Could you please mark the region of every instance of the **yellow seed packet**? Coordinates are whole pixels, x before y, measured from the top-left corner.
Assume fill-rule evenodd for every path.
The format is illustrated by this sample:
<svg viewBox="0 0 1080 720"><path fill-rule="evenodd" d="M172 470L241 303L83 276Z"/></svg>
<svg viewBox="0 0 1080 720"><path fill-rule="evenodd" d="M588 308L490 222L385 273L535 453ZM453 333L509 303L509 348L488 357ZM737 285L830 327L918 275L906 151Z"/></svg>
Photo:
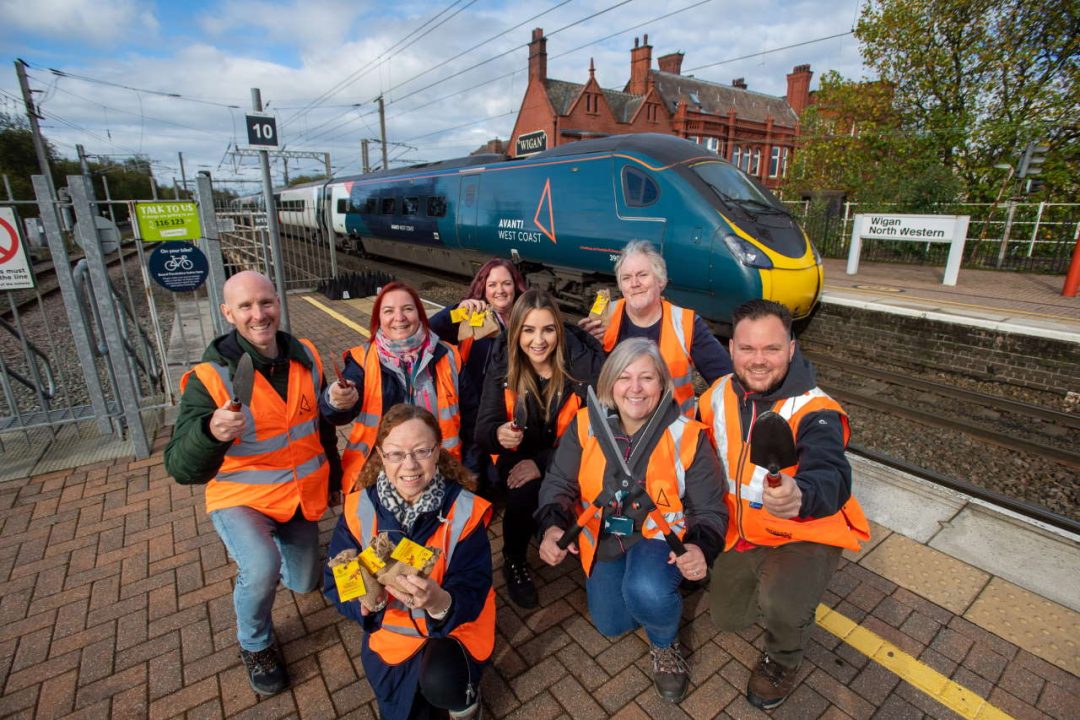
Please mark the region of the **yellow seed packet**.
<svg viewBox="0 0 1080 720"><path fill-rule="evenodd" d="M593 304L590 310L590 315L602 316L607 308L610 301L610 292L605 289L601 289L597 294Z"/></svg>
<svg viewBox="0 0 1080 720"><path fill-rule="evenodd" d="M342 602L364 596L367 592L361 573L359 558L356 558L345 564L333 566L333 574L339 597Z"/></svg>
<svg viewBox="0 0 1080 720"><path fill-rule="evenodd" d="M469 308L459 307L451 310L450 315L451 322L457 323L469 318Z"/></svg>
<svg viewBox="0 0 1080 720"><path fill-rule="evenodd" d="M366 568L370 573L375 574L387 564L380 558L373 545L368 547L358 555L358 560L363 563Z"/></svg>
<svg viewBox="0 0 1080 720"><path fill-rule="evenodd" d="M433 555L432 551L404 537L399 543L392 553L390 557L418 569L422 569Z"/></svg>

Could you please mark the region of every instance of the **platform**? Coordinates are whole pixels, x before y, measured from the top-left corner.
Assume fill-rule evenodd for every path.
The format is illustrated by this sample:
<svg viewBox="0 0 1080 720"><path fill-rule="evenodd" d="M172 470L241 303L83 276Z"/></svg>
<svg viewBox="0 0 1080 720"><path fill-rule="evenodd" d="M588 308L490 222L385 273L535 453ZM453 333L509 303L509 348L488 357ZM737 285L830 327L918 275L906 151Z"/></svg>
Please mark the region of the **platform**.
<svg viewBox="0 0 1080 720"><path fill-rule="evenodd" d="M235 571L203 510L202 489L180 486L168 479L161 462L167 429L155 441L153 456L144 460L114 459L0 483L0 717L226 717L375 718L378 711L358 660L360 631L315 593L298 596L282 588L275 604L275 624L293 682L293 689L262 701L249 688L236 643L230 587ZM856 460L856 489L874 523L874 537L859 554L847 553L822 602L797 690L772 716L779 718L1073 718L1080 703L1080 630L1077 539L990 511L969 500ZM648 644L640 631L610 642L596 633L586 614L582 571L571 562L549 569L531 555L542 607L524 612L508 602L500 569L501 519L492 525L498 616L495 658L482 683L487 718L662 718L767 717L747 704L742 693L763 642L760 626L738 634L716 632L702 591L687 595L681 637L690 651L693 691L679 707L660 702L649 679ZM363 341L370 300L333 301L311 294L289 297L291 323L313 339L325 359ZM337 517L328 515L320 525L326 543Z"/></svg>
<svg viewBox="0 0 1080 720"><path fill-rule="evenodd" d="M856 275L846 275L846 260L825 258L825 283L822 302L872 309L969 325L1005 332L1030 335L1080 343L1080 296L1069 298L1061 295L1065 278L1058 276L962 269L955 286L943 285L944 268L880 263L861 263Z"/></svg>

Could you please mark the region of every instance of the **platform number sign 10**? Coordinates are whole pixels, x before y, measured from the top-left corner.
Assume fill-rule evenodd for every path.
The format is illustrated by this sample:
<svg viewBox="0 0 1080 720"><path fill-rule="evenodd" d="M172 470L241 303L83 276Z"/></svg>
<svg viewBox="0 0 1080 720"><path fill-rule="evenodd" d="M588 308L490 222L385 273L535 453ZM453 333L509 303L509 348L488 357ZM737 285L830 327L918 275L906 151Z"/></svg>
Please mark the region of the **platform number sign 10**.
<svg viewBox="0 0 1080 720"><path fill-rule="evenodd" d="M269 115L261 115L247 114L246 119L246 126L249 145L263 147L278 147L278 138L276 126L276 117Z"/></svg>

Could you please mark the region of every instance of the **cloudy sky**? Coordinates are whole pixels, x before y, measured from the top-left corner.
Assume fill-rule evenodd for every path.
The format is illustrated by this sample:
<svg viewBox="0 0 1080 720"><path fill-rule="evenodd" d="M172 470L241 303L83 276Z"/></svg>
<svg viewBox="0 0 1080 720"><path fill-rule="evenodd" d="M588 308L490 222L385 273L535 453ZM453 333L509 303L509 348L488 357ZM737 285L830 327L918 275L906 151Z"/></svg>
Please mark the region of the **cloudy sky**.
<svg viewBox="0 0 1080 720"><path fill-rule="evenodd" d="M531 28L542 27L547 35L548 77L583 83L593 58L601 86L621 90L629 77L629 52L636 36L648 34L654 58L675 51L684 51L683 73L721 83L743 76L752 90L782 96L786 91L785 75L796 65L810 63L817 77L830 68L855 79L865 75L851 29L863 0L673 0L667 4L637 0L133 0L0 0L0 47L6 49L7 71L0 71L0 111L23 114L14 60L28 62L30 84L45 116L43 131L62 156L74 157L76 142L95 155L147 154L161 183L179 176L178 151L183 153L187 175L209 169L217 182L259 178L256 159L230 160L228 147L245 142L244 113L251 110L251 88L260 87L286 149L331 153L335 175L360 172L360 140L380 136L375 97L385 97L391 166L463 156L493 137L508 138L525 90ZM318 172L322 164L313 160L292 160L289 175Z"/></svg>

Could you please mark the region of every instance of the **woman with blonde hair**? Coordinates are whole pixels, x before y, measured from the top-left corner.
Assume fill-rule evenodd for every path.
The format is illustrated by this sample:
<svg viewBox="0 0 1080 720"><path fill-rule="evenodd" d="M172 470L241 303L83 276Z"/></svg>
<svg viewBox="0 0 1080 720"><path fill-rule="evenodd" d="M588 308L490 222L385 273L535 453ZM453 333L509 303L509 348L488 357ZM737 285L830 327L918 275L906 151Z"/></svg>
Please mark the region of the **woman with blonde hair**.
<svg viewBox="0 0 1080 720"><path fill-rule="evenodd" d="M503 568L511 601L523 608L536 607L538 600L526 560L526 550L536 530L532 515L536 511L540 482L556 445L583 402L587 386L595 382L604 358L598 343L577 327L565 324L553 298L541 289L526 290L512 308L506 339L495 346L484 384L476 428L476 442L482 450L497 455L495 470L506 491L506 509L503 522L504 532Z"/></svg>
<svg viewBox="0 0 1080 720"><path fill-rule="evenodd" d="M689 689L689 669L677 639L683 605L679 587L682 580L703 581L708 566L722 550L727 521L724 473L702 423L686 418L670 394L674 384L656 344L641 337L620 342L605 362L596 388L602 408L582 409L570 425L545 475L536 516L543 535L539 557L550 565L559 564L569 552L578 554L585 572L588 610L599 633L613 638L643 626L651 645L654 685L663 700L681 702ZM627 479L619 466L606 460L613 451L622 455L633 476ZM566 550L563 535L572 528L583 528ZM600 417L607 427L592 427L593 417ZM618 448L604 447L605 437L611 437ZM590 516L579 515L583 508L595 509Z"/></svg>
<svg viewBox="0 0 1080 720"><path fill-rule="evenodd" d="M470 473L441 446L441 427L429 411L415 405L398 404L389 409L379 423L374 450L358 479L358 489L347 497L327 554L331 559L347 549L360 553L380 533L387 533L395 544L405 540L440 551L428 576L398 574L389 582L376 610L370 612L357 598L341 602L331 567L324 571L324 593L343 615L359 623L363 631L360 654L365 674L376 696L383 719L425 718L441 710L456 718L476 718L480 712L479 677L494 648L495 612L490 545L486 530L491 518L491 505L471 492L476 488Z"/></svg>

